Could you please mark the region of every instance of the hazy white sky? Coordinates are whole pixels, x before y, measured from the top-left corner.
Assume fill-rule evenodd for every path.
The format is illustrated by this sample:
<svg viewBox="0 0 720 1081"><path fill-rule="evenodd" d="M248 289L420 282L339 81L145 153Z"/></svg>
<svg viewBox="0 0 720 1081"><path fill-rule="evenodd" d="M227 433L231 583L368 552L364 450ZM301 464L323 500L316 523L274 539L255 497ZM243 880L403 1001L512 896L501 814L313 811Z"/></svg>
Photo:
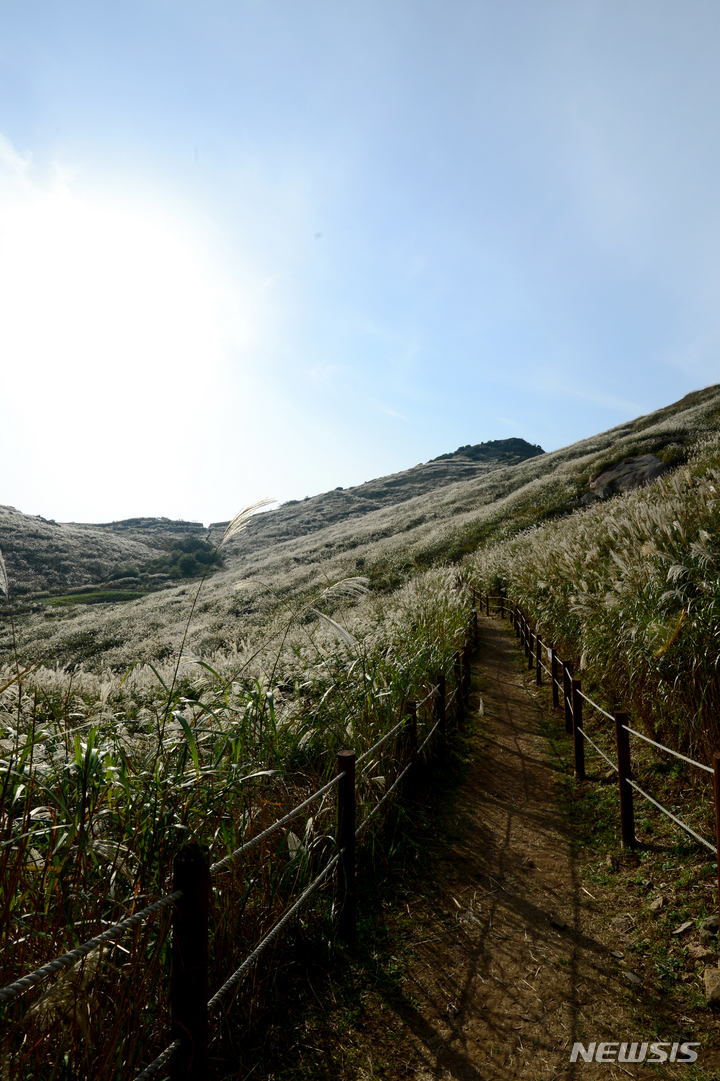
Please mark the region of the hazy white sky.
<svg viewBox="0 0 720 1081"><path fill-rule="evenodd" d="M3 399L1 503L60 520L105 521L141 514L219 520L263 494L288 500L408 467L463 444L518 434L551 450L720 380L720 5L699 0L302 0L123 0L5 0L0 10L0 343Z"/></svg>

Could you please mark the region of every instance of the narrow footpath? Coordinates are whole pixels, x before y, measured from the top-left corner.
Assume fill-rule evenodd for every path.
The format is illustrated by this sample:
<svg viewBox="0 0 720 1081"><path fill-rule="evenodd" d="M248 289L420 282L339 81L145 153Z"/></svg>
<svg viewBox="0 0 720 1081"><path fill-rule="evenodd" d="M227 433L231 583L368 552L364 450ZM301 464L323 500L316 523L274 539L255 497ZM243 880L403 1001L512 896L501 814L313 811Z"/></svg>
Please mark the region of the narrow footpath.
<svg viewBox="0 0 720 1081"><path fill-rule="evenodd" d="M390 991L381 986L363 995L355 1026L340 1039L349 1054L343 1076L434 1081L490 1081L520 1078L717 1078L717 1052L700 1055L695 1066L570 1062L573 1042L693 1039L702 1042L703 1013L698 1009L697 1018L676 1017L654 987L634 976L610 929L607 899L584 886L572 854L571 830L560 809L557 766L542 730L542 712L507 622L481 617L471 705L474 731L464 780L435 820L430 882L410 884L401 899L407 911L400 981ZM667 1036L642 1027L651 1023L667 1027ZM687 1036L679 1034L689 1023L697 1026Z"/></svg>

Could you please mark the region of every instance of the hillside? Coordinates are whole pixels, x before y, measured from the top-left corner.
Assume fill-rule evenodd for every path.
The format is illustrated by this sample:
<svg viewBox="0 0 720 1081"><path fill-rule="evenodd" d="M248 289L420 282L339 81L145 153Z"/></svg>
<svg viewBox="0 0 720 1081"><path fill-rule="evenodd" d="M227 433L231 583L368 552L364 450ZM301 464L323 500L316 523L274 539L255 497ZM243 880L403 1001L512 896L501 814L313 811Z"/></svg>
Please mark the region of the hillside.
<svg viewBox="0 0 720 1081"><path fill-rule="evenodd" d="M4 554L15 599L48 592L55 593L106 583L119 566L139 568L167 552L173 542L189 537L218 542L227 522L212 524L207 531L201 523L157 518L135 518L103 524L60 523L23 514L12 507L0 506L0 549ZM243 539L242 549L244 553L294 538L429 494L441 487L472 479L543 453L541 448L515 438L463 447L439 459L344 490L340 488L300 501L292 501L253 520Z"/></svg>
<svg viewBox="0 0 720 1081"><path fill-rule="evenodd" d="M143 563L161 557L173 541L190 533L204 536L205 532L199 523L173 522L166 519L135 519L106 526L56 522L39 516L26 515L9 506L0 506L0 548L5 558L13 597L17 599L48 592L57 592L104 582L119 565Z"/></svg>
<svg viewBox="0 0 720 1081"><path fill-rule="evenodd" d="M626 459L653 455L669 469L684 461L697 443L717 431L720 412L720 387L715 386L690 394L677 403L549 454L518 439L461 448L452 455L346 490L336 490L256 516L248 529L223 548L226 565L207 581L190 630L189 644L199 654L234 650L319 587L349 575L366 574L375 592L392 590L419 569L438 563L457 562L478 547L510 536L536 523L580 512L588 495L594 501L613 496L613 484L591 487L599 475ZM139 660L170 657L183 635L194 582L187 580L126 604L79 605L60 610L35 602L17 622L21 652L26 659L108 665L118 668ZM157 558L180 535L194 534L219 541L224 522L204 531L199 524L147 519L98 526L56 525L6 511L0 522L0 545L6 553L12 590L30 592L86 586L123 563ZM2 648L9 649L9 632L3 628Z"/></svg>
<svg viewBox="0 0 720 1081"><path fill-rule="evenodd" d="M0 620L5 665L0 692L0 753L4 767L3 828L14 843L3 848L6 919L2 929L2 980L7 984L77 944L78 926L89 937L166 890L174 857L189 835L206 847L213 861L226 859L270 814L280 816L330 780L339 748L354 747L365 763L357 775L358 812L370 861L395 810L390 801L375 815L379 793L393 793L408 746L396 728L414 699L418 741L432 736L438 675L458 702L458 653L473 640L470 582L495 592L500 587L524 604L537 628L582 675L583 686L609 710L621 703L651 733L705 754L717 744L720 686L716 612L720 611L720 500L720 388L713 386L663 410L560 450L507 460L459 453L405 473L407 483L369 482L378 506L350 515L339 491L255 517L249 529L222 546L223 565L204 582L170 577L208 553L207 533L196 524L146 520L97 526L59 525L16 517L10 576L19 571L25 526L39 555L53 542L67 583L96 557L106 578L76 588L96 593L25 597ZM62 1051L76 1076L105 1077L123 1054L132 1077L162 1050L167 1024L164 999L136 993L161 981L163 955L146 936L131 957L93 972L85 1007L93 1012L92 1045L79 1021L55 1020L45 995L28 1011L21 995L10 1003L5 1023L36 1077L50 1076ZM264 849L258 845L214 898L209 986L218 987L249 953L328 853L336 800L314 803L311 818ZM247 1018L259 984L246 980L237 1017ZM502 682L503 722L517 766L517 729L508 728L506 680ZM109 603L96 586L123 583L124 603ZM595 717L594 736L602 742L615 733ZM269 889L246 891L249 881L267 882ZM34 667L18 673L17 659Z"/></svg>
<svg viewBox="0 0 720 1081"><path fill-rule="evenodd" d="M305 500L286 503L276 511L256 518L244 538L242 551L248 552L268 544L304 536L335 524L360 518L380 509L396 507L411 500L431 496L439 489L478 478L543 454L543 449L517 437L461 447L456 451L398 473L379 478L348 489L338 488ZM218 527L224 527L226 522L211 526L211 536L217 536Z"/></svg>
<svg viewBox="0 0 720 1081"><path fill-rule="evenodd" d="M720 737L720 650L717 615L720 610L720 436L712 408L694 431L715 419L713 434L695 440L686 463L673 470L649 455L609 465L596 475L582 501L588 509L545 522L512 538L496 539L478 549L465 563L465 573L481 591L502 591L522 605L539 634L559 650L608 710L629 710L654 737L706 758L717 748ZM630 465L650 483L628 486Z"/></svg>

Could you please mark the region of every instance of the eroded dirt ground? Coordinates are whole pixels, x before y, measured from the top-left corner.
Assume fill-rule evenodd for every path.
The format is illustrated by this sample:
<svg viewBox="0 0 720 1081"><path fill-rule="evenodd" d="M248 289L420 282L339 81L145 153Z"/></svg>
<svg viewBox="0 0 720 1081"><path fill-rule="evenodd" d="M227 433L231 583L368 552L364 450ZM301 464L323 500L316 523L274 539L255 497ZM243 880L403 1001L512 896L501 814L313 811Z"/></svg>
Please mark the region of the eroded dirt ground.
<svg viewBox="0 0 720 1081"><path fill-rule="evenodd" d="M338 1076L439 1081L491 1081L514 1078L718 1078L718 1052L701 1046L696 1065L663 1065L569 1062L573 1041L707 1041L706 1035L717 1030L717 1022L696 994L694 1011L663 992L642 957L624 947L609 922L622 911L623 884L603 894L583 873L582 860L573 855L571 829L560 807L557 765L544 734L541 710L507 623L483 617L471 709L482 710L482 722L475 725L464 781L435 821L430 880L410 883L400 895L405 917L398 981L359 989L353 1021L337 1031ZM307 1035L318 1043L325 1037L316 1029Z"/></svg>

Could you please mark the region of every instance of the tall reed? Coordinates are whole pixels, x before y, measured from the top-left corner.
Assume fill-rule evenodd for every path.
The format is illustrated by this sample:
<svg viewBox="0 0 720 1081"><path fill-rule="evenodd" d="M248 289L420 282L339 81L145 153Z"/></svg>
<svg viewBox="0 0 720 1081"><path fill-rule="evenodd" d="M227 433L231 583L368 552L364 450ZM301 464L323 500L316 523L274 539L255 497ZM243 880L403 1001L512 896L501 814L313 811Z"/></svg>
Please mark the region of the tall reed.
<svg viewBox="0 0 720 1081"><path fill-rule="evenodd" d="M607 704L631 708L648 727L689 750L707 755L720 744L720 444L716 437L701 444L688 464L645 488L529 530L513 540L478 551L469 562L469 573L481 590L504 590L522 604L536 623L542 636L575 661L578 672L605 691Z"/></svg>
<svg viewBox="0 0 720 1081"><path fill-rule="evenodd" d="M333 771L335 751L342 745L368 746L397 720L408 697L423 694L441 669L449 673L468 618L468 596L449 571L427 572L392 595L373 596L360 576L329 584L281 624L269 626L266 639L237 652L197 658L186 650L167 665L137 665L125 674L40 668L23 674L9 670L0 677L0 927L0 985L7 984L169 891L173 856L190 836L208 847L212 860L221 858L320 785ZM129 1076L162 1047L166 1033L167 917L158 917L118 943L2 1008L1 1067L10 1078L88 1078ZM211 986L216 988L332 847L334 804L328 799L234 870L218 877L213 886ZM387 761L369 762L360 779L360 800L374 803L387 781Z"/></svg>

